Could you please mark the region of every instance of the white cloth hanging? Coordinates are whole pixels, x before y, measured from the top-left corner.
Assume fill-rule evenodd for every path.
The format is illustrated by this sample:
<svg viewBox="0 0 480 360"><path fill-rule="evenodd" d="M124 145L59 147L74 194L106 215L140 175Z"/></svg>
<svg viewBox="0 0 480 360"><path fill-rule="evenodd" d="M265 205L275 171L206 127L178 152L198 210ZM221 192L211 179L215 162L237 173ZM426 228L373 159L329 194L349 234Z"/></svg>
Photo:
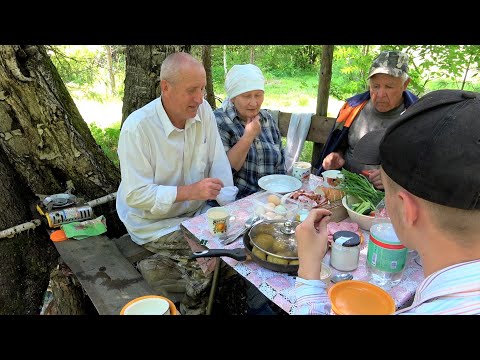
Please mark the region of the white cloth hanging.
<svg viewBox="0 0 480 360"><path fill-rule="evenodd" d="M315 114L311 113L292 113L287 134L287 140L285 154L285 162L287 174L291 174L293 165L293 163L297 161L303 149L304 143L310 128L311 122L311 117Z"/></svg>

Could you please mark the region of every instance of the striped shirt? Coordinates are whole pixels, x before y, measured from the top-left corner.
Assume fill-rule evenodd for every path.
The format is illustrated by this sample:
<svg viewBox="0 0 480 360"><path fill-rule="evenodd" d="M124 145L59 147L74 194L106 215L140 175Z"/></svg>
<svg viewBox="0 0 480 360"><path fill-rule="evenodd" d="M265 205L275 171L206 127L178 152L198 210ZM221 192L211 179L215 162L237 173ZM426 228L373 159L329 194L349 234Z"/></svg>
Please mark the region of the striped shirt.
<svg viewBox="0 0 480 360"><path fill-rule="evenodd" d="M424 279L417 289L412 305L395 313L397 314L423 314L427 315L460 314L469 315L480 314L480 259L456 264L435 272ZM319 280L307 280L297 277L295 287L296 300L292 314L301 315L330 314L331 306L326 291L326 285Z"/></svg>
<svg viewBox="0 0 480 360"><path fill-rule="evenodd" d="M239 190L237 197L239 199L261 190L258 184L258 180L265 175L276 174L286 174L284 149L282 145L281 136L278 126L270 114L267 110L262 109L259 113L262 130L251 145L244 163L239 171L232 169L234 184ZM220 108L214 111L220 136L224 146L225 151L228 152L239 140L243 135L245 130L245 126L238 116L235 108L231 102L226 109Z"/></svg>

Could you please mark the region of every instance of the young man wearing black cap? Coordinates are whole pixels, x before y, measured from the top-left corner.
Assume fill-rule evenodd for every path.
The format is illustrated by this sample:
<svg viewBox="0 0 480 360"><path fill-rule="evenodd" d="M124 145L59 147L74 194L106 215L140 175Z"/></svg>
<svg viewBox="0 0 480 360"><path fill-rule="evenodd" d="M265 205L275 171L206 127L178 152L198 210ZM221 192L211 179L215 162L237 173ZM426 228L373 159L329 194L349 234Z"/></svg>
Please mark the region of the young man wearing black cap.
<svg viewBox="0 0 480 360"><path fill-rule="evenodd" d="M440 90L429 93L408 109L390 126L385 130L370 133L358 142L354 156L363 163L381 164L381 175L385 189L387 209L397 235L404 246L417 251L422 261L425 278L418 288L412 305L397 312L408 314L480 314L480 93L468 92L457 90ZM311 211L306 220L296 228L300 266L296 283L295 314L329 314L330 306L325 287L319 278L321 262L327 245L327 233L326 226L329 221L329 210L320 209Z"/></svg>
<svg viewBox="0 0 480 360"><path fill-rule="evenodd" d="M373 62L368 74L369 90L346 100L338 115L320 156L320 162L314 166L319 169L318 174L325 170L344 168L352 172L358 173L369 168L357 162L352 155L357 143L364 135L373 130L386 128L403 111L418 100L417 96L406 89L410 81L408 74L408 55L399 51L383 51ZM369 179L376 188L383 189L378 169L370 169Z"/></svg>

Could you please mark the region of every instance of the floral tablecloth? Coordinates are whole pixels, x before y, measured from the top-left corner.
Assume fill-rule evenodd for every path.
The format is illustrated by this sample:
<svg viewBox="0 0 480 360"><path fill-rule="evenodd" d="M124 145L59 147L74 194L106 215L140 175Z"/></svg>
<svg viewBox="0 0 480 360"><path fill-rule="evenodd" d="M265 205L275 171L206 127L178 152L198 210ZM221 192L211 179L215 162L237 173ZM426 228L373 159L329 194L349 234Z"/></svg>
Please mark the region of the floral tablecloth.
<svg viewBox="0 0 480 360"><path fill-rule="evenodd" d="M238 261L228 257L222 257L222 259L244 277L252 283L266 296L286 312L291 314L294 301L294 289L295 277L287 274L275 272L264 268L252 261ZM410 253L401 283L388 290L395 301L398 310L411 304L417 287L424 278L422 268L414 260L414 255ZM183 222L183 226L209 249L234 249L244 246L241 237L231 244L224 246L219 239L213 236L208 229L206 215L202 214ZM244 226L246 220L253 215L254 207L253 199L261 193L257 193L237 201L226 206L234 217L229 232L233 232ZM366 267L366 260L369 236L369 232L362 230L365 242L362 242L358 269L351 272L355 280L369 281ZM306 184L305 188L312 188L318 179L311 175L310 183ZM330 262L330 251L328 251L323 261L328 265ZM332 268L333 274L341 272ZM198 251L198 247L192 248L194 251ZM350 222L349 218L342 221Z"/></svg>

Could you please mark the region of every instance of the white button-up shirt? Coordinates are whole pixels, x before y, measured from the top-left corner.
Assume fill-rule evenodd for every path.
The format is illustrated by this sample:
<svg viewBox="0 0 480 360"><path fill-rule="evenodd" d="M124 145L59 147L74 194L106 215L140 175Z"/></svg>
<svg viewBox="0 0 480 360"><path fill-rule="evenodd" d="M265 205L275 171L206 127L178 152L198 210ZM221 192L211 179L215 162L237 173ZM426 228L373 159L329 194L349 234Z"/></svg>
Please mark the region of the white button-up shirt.
<svg viewBox="0 0 480 360"><path fill-rule="evenodd" d="M184 220L200 212L206 201L191 201L175 202L177 194L177 186L189 185L208 177L221 179L225 187L233 185L233 181L230 164L218 132L214 115L210 106L205 100L200 106L195 117L186 121L185 129L179 129L173 126L164 109L159 97L131 114L125 121L121 130L118 147L121 172L121 182L117 193L116 206L119 217L126 227L133 241L141 245L157 239L179 228L178 225ZM229 201L233 201L235 193Z"/></svg>

